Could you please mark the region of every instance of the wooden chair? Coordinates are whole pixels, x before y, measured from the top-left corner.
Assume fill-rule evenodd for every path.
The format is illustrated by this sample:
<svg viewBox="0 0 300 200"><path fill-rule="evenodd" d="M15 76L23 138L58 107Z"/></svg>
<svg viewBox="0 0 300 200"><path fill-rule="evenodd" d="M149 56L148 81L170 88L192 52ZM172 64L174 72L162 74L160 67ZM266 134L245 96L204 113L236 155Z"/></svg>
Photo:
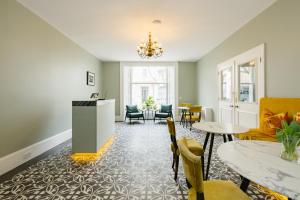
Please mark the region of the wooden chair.
<svg viewBox="0 0 300 200"><path fill-rule="evenodd" d="M192 106L191 108L190 106L189 113L185 115L186 126L187 128L189 123L190 126L190 131L192 128L192 124L196 122L200 122L201 120L201 116L202 106Z"/></svg>
<svg viewBox="0 0 300 200"><path fill-rule="evenodd" d="M230 181L216 180L207 181L203 181L202 164L201 157L194 154L188 146L188 143L186 137L178 141L178 147L182 158L184 171L187 180L187 184L189 188L188 193L188 200L251 200L237 185Z"/></svg>
<svg viewBox="0 0 300 200"><path fill-rule="evenodd" d="M172 167L174 172L175 172L174 176L175 182L177 179L179 162L179 152L176 137L176 133L175 124L172 118L168 117L167 120L168 128L171 140L171 150L173 153L173 158ZM189 147L194 154L200 156L204 161L204 151L202 145L197 142L196 140L192 139L187 139L187 143ZM203 166L202 166L203 168L205 167Z"/></svg>

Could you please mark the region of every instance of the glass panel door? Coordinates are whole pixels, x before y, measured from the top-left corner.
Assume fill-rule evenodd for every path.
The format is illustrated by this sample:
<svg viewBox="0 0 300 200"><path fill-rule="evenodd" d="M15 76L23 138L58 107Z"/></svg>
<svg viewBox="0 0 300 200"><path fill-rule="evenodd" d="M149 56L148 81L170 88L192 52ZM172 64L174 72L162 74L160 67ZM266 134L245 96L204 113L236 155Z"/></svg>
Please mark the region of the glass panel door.
<svg viewBox="0 0 300 200"><path fill-rule="evenodd" d="M233 68L229 67L224 69L221 71L221 100L225 101L229 101L231 100L232 92L232 69Z"/></svg>
<svg viewBox="0 0 300 200"><path fill-rule="evenodd" d="M238 97L240 102L251 103L252 103L256 102L257 98L256 92L257 88L256 84L257 80L256 65L256 61L254 60L238 65L238 77L239 75L238 81L239 79L238 87L239 91L238 92L239 97Z"/></svg>

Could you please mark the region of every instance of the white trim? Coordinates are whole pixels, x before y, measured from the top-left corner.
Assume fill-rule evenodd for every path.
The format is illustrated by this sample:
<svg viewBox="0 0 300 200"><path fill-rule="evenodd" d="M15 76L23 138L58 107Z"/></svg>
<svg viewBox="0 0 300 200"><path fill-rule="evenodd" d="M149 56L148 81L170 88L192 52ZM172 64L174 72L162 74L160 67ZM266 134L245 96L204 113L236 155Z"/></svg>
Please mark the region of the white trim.
<svg viewBox="0 0 300 200"><path fill-rule="evenodd" d="M121 120L119 121L123 121L124 117L124 103L123 94L124 90L123 81L123 72L124 66L135 66L137 67L142 65L145 66L161 66L162 64L166 65L170 65L175 67L175 109L174 107L175 112L173 113L174 115L175 116L177 112L178 102L178 62L120 62L120 116L117 116L116 120L119 119Z"/></svg>
<svg viewBox="0 0 300 200"><path fill-rule="evenodd" d="M51 137L31 145L17 151L5 156L0 158L0 175L1 175L11 170L28 161L40 155L45 152L62 143L72 138L72 129L68 129L68 130L62 132Z"/></svg>
<svg viewBox="0 0 300 200"><path fill-rule="evenodd" d="M115 122L123 122L124 120L124 118L120 115L116 116L115 117Z"/></svg>

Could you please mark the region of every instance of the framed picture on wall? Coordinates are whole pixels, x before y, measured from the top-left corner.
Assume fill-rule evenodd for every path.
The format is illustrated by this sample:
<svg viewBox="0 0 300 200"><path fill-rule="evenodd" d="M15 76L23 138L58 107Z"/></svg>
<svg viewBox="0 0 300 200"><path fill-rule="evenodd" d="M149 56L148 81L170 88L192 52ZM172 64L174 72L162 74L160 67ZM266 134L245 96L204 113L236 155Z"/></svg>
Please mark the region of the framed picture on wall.
<svg viewBox="0 0 300 200"><path fill-rule="evenodd" d="M87 71L87 85L94 86L95 86L95 73L94 73Z"/></svg>

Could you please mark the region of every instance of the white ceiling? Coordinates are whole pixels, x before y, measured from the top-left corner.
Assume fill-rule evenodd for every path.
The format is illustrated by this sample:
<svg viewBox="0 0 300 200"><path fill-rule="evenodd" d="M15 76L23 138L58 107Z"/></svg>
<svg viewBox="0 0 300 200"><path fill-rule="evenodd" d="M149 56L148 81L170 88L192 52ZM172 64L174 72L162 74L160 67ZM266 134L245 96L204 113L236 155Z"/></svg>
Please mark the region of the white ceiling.
<svg viewBox="0 0 300 200"><path fill-rule="evenodd" d="M146 39L149 31L151 31L154 38L160 42L165 50L164 56L155 60L164 61L192 61L200 58L218 45L245 24L277 0L40 0L17 0L22 4L59 30L72 40L88 51L102 60L129 61L141 61L136 52L136 48L137 44ZM162 20L162 25L152 24L153 19L158 19Z"/></svg>

